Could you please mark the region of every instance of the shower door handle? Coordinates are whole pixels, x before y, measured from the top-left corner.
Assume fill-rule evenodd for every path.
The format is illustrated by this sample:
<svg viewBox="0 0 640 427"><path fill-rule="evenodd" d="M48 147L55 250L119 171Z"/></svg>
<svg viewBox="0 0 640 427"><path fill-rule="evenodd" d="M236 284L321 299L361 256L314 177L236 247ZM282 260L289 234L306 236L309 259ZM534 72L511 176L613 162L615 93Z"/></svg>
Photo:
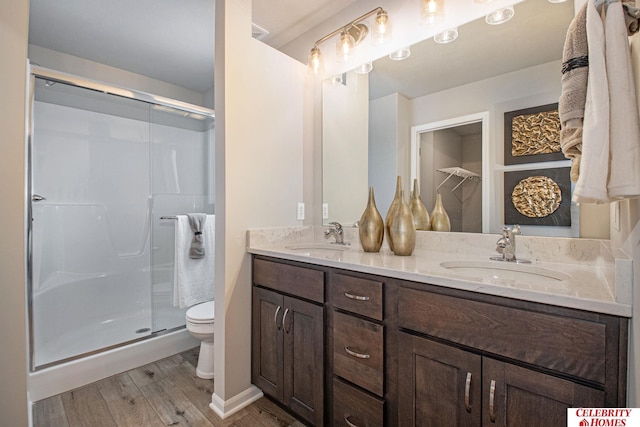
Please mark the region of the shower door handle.
<svg viewBox="0 0 640 427"><path fill-rule="evenodd" d="M33 194L32 197L32 201L35 202L45 201L46 199L45 197L38 194Z"/></svg>

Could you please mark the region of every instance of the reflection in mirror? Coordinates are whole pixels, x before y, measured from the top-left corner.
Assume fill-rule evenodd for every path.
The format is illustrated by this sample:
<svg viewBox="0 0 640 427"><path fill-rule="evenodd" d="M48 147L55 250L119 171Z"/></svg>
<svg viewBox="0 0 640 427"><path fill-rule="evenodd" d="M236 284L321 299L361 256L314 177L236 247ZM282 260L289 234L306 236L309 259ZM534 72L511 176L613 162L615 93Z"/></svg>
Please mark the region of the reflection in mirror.
<svg viewBox="0 0 640 427"><path fill-rule="evenodd" d="M483 145L483 122L473 117L456 119L451 123L434 124L429 126L413 127L412 132L415 136L412 146L412 175L418 180L421 191L421 200L429 206L434 206L436 194L440 194L451 223L451 232L473 232L478 233L483 231L483 208L482 193Z"/></svg>
<svg viewBox="0 0 640 427"><path fill-rule="evenodd" d="M329 208L323 223L336 220L348 225L358 220L365 206L369 185L374 187L378 209L384 216L392 200L397 176L401 176L405 193L409 194L417 167L412 162L412 128L487 112L487 129L481 143L482 167L473 171L483 178L477 182L465 182L450 195L453 199L445 203L448 210L466 212L453 222L457 231L477 231L497 233L504 224L504 195L503 174L508 171L560 167L566 166L567 160L542 163L533 160L526 164L505 166L503 161L504 113L557 102L560 94L560 74L562 50L567 29L574 15L574 2L554 3L537 0L527 0L515 5L515 17L503 25L487 25L482 18L459 27L459 38L454 42L442 46L429 39L411 46L411 56L403 61L393 61L385 57L374 62L372 73L362 76L350 72L345 74L347 83L338 88L323 83L323 197ZM436 169L465 165L464 153L461 160L440 166L433 156L431 169L424 171L421 183L422 200L428 210L433 209L436 188L447 175ZM531 235L578 236L583 212L573 205L572 227L532 226L523 228L523 233ZM357 107L347 112L344 98L335 106L333 91L346 89L350 81L359 83L350 89L358 95ZM363 166L349 169L350 174L336 168L337 161L326 160L349 154L351 163ZM347 189L353 210L341 209L347 205L333 195L338 174L340 189ZM341 122L341 128L332 128L325 115L329 110L333 116L338 111L345 117L354 117L354 121ZM594 228L608 234L608 219L605 215ZM477 198L480 207L468 210L463 201ZM367 146L359 145L354 151L347 146L353 141L367 140ZM439 190L445 197L445 187L461 179L453 177ZM354 122L363 123L363 115L368 116L368 126L357 127ZM351 181L357 169L364 174ZM482 212L472 220L472 211ZM339 154L329 152L338 146Z"/></svg>

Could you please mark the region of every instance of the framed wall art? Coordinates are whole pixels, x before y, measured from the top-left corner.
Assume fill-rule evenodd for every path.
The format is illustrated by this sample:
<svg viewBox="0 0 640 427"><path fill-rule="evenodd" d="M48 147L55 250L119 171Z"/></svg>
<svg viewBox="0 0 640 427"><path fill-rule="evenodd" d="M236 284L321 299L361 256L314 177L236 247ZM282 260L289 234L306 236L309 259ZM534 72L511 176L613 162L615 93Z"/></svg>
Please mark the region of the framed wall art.
<svg viewBox="0 0 640 427"><path fill-rule="evenodd" d="M504 164L506 165L559 160L566 160L560 146L560 123L557 103L504 113Z"/></svg>
<svg viewBox="0 0 640 427"><path fill-rule="evenodd" d="M570 167L504 172L504 224L558 226L571 226L571 198Z"/></svg>

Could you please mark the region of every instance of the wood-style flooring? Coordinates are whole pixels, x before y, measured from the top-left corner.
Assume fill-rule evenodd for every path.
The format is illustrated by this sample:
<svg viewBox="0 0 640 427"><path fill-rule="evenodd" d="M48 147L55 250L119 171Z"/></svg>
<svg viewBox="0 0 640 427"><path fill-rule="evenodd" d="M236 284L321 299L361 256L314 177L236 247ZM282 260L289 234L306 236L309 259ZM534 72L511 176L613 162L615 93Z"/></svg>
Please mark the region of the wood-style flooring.
<svg viewBox="0 0 640 427"><path fill-rule="evenodd" d="M197 378L195 371L198 348L122 373L74 390L36 402L33 408L34 427L100 427L104 426L131 427L179 426L202 427L212 426L219 427L302 427L303 425L268 399L262 398L224 420L220 419L209 406L214 388L214 381Z"/></svg>

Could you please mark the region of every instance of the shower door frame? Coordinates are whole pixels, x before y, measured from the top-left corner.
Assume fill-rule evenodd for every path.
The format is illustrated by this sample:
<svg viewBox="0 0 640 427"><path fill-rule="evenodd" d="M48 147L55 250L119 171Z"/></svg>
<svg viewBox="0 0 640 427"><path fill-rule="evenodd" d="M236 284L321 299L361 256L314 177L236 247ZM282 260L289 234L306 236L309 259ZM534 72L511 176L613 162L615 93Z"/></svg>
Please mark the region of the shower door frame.
<svg viewBox="0 0 640 427"><path fill-rule="evenodd" d="M49 81L62 83L77 87L96 91L111 95L132 99L154 105L159 105L215 119L215 111L204 107L115 85L111 85L100 81L82 77L29 63L28 65L29 85L27 89L27 125L25 154L26 162L25 182L27 223L26 230L26 279L29 345L29 366L30 372L35 372L49 367L113 349L173 332L173 331L184 328L184 326L154 332L149 335L84 353L71 357L36 367L35 364L33 304L33 227L32 220L33 216L32 205L34 201L32 161L34 125L35 78L41 78Z"/></svg>

